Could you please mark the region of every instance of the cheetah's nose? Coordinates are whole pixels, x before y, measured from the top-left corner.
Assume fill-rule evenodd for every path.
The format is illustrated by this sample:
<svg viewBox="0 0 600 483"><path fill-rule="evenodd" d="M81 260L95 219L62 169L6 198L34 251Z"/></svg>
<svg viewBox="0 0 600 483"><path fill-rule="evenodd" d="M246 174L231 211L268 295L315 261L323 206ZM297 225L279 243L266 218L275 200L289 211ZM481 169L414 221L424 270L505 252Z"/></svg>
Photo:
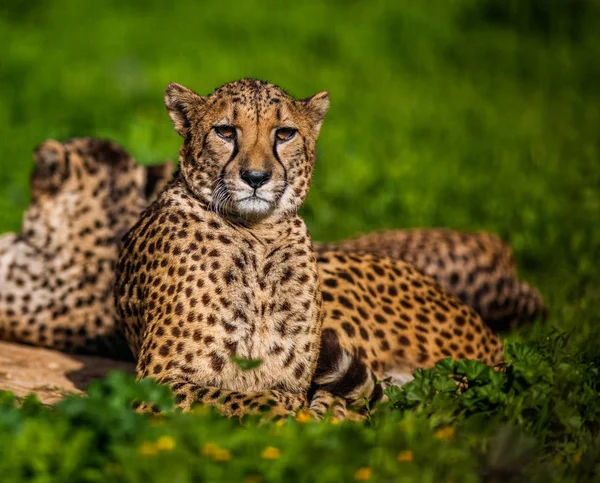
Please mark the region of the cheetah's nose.
<svg viewBox="0 0 600 483"><path fill-rule="evenodd" d="M269 181L271 177L271 172L263 171L252 171L244 170L240 172L240 176L242 180L252 188L257 189Z"/></svg>

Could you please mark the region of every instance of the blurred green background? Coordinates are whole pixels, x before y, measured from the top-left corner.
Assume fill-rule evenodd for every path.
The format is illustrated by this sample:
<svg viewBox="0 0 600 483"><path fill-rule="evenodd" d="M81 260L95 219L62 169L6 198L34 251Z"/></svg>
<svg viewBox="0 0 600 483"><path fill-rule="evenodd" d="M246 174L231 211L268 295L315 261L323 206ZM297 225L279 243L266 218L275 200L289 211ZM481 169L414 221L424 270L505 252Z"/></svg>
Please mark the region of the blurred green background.
<svg viewBox="0 0 600 483"><path fill-rule="evenodd" d="M494 230L513 245L524 276L539 285L551 309L551 324L574 330L582 344L600 324L598 260L600 256L600 10L598 1L478 0L285 2L248 0L239 2L157 1L1 1L0 6L0 231L17 230L27 202L32 149L45 139L88 135L110 137L120 142L143 164L176 157L180 140L172 129L161 100L164 87L173 80L204 94L226 82L248 76L270 80L301 98L322 90L330 91L332 106L322 131L312 190L303 212L315 239L332 240L373 229L430 226Z"/></svg>

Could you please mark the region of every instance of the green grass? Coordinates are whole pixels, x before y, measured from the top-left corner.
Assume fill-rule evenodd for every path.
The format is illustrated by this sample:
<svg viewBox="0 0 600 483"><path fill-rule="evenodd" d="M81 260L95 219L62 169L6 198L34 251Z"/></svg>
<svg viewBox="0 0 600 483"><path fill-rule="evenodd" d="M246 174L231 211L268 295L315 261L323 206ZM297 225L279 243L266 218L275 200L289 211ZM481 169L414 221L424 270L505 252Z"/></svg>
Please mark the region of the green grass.
<svg viewBox="0 0 600 483"><path fill-rule="evenodd" d="M502 414L485 429L467 421L489 410L489 401L467 414L454 407L447 422L457 426L456 440L442 442L431 435L441 414L447 416L446 402L424 396L420 409L402 406L378 416L369 428L341 425L239 426L212 416L168 416L163 430L177 440L177 449L142 461L132 457L130 476L112 476L119 481L141 481L144 473L156 480L185 481L192 475L218 481L232 470L232 480L255 471L245 466L254 462L265 482L281 478L331 481L350 480L359 466L372 466L372 480L441 481L491 481L487 471L503 482L494 444L515 441L516 451L545 481L584 478L584 466L600 454L593 441L599 431L576 401L593 405L590 395L600 387L596 370L600 356L600 273L600 75L600 7L594 0L563 2L482 0L298 2L139 2L0 1L0 140L0 231L17 230L27 202L32 149L45 139L88 135L114 137L144 163L175 157L179 143L161 101L165 84L174 80L205 94L224 82L247 76L269 79L299 97L327 89L333 103L322 130L312 190L303 212L315 239L332 240L373 229L430 226L494 230L514 246L523 277L538 285L549 305L550 320L509 336L540 352L551 381L542 388L531 381L518 391L533 387L547 398L548 407L528 411L504 401L494 408ZM0 448L21 444L22 458L1 458L0 472L12 461L30 476L55 469L60 454L83 481L97 481L104 465L128 462L134 447L158 430L120 406L107 411L114 417L135 419L139 435L105 436L103 457L83 456L75 447L98 444L97 421L80 426L63 411L17 410L7 403L0 412ZM236 453L229 463L207 462L206 474L195 471L204 460L189 456L193 443L210 438ZM283 455L270 466L258 456L259 445L280 445ZM413 470L395 460L397 451L414 450ZM397 433L398 421L414 421L414 430ZM550 341L567 337L559 349L549 349ZM535 377L542 378L536 362L529 359ZM574 455L583 455L581 465L573 465ZM103 405L117 396L103 395Z"/></svg>

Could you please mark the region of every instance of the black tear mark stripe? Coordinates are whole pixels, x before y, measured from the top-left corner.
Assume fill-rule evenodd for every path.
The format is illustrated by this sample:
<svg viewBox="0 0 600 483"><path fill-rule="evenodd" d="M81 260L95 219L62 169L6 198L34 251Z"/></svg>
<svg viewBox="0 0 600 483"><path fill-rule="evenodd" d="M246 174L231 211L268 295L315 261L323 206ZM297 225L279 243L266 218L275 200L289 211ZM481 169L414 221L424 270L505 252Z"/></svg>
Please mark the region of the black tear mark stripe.
<svg viewBox="0 0 600 483"><path fill-rule="evenodd" d="M238 143L237 139L238 138L234 139L234 148L230 157L223 167L220 173L220 178L222 178L225 176L225 172L228 166L236 157L239 151Z"/></svg>
<svg viewBox="0 0 600 483"><path fill-rule="evenodd" d="M277 142L278 141L274 140L273 145L273 154L278 163L280 164L284 172L284 176L283 177L285 185L288 185L287 176L287 170L280 158L277 151Z"/></svg>

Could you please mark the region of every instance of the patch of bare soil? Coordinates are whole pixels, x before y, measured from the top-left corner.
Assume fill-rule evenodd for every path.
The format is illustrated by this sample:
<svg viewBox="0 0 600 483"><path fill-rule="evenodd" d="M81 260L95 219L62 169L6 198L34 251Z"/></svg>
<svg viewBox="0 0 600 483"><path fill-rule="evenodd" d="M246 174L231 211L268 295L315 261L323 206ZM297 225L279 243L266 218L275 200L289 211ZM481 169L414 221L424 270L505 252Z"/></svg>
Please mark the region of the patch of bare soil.
<svg viewBox="0 0 600 483"><path fill-rule="evenodd" d="M120 370L133 373L135 369L135 364L98 357L67 354L47 349L0 341L0 390L8 390L13 392L18 396L24 396L34 392L44 404L53 404L68 394L77 393L82 393L91 381L106 376L111 370Z"/></svg>

